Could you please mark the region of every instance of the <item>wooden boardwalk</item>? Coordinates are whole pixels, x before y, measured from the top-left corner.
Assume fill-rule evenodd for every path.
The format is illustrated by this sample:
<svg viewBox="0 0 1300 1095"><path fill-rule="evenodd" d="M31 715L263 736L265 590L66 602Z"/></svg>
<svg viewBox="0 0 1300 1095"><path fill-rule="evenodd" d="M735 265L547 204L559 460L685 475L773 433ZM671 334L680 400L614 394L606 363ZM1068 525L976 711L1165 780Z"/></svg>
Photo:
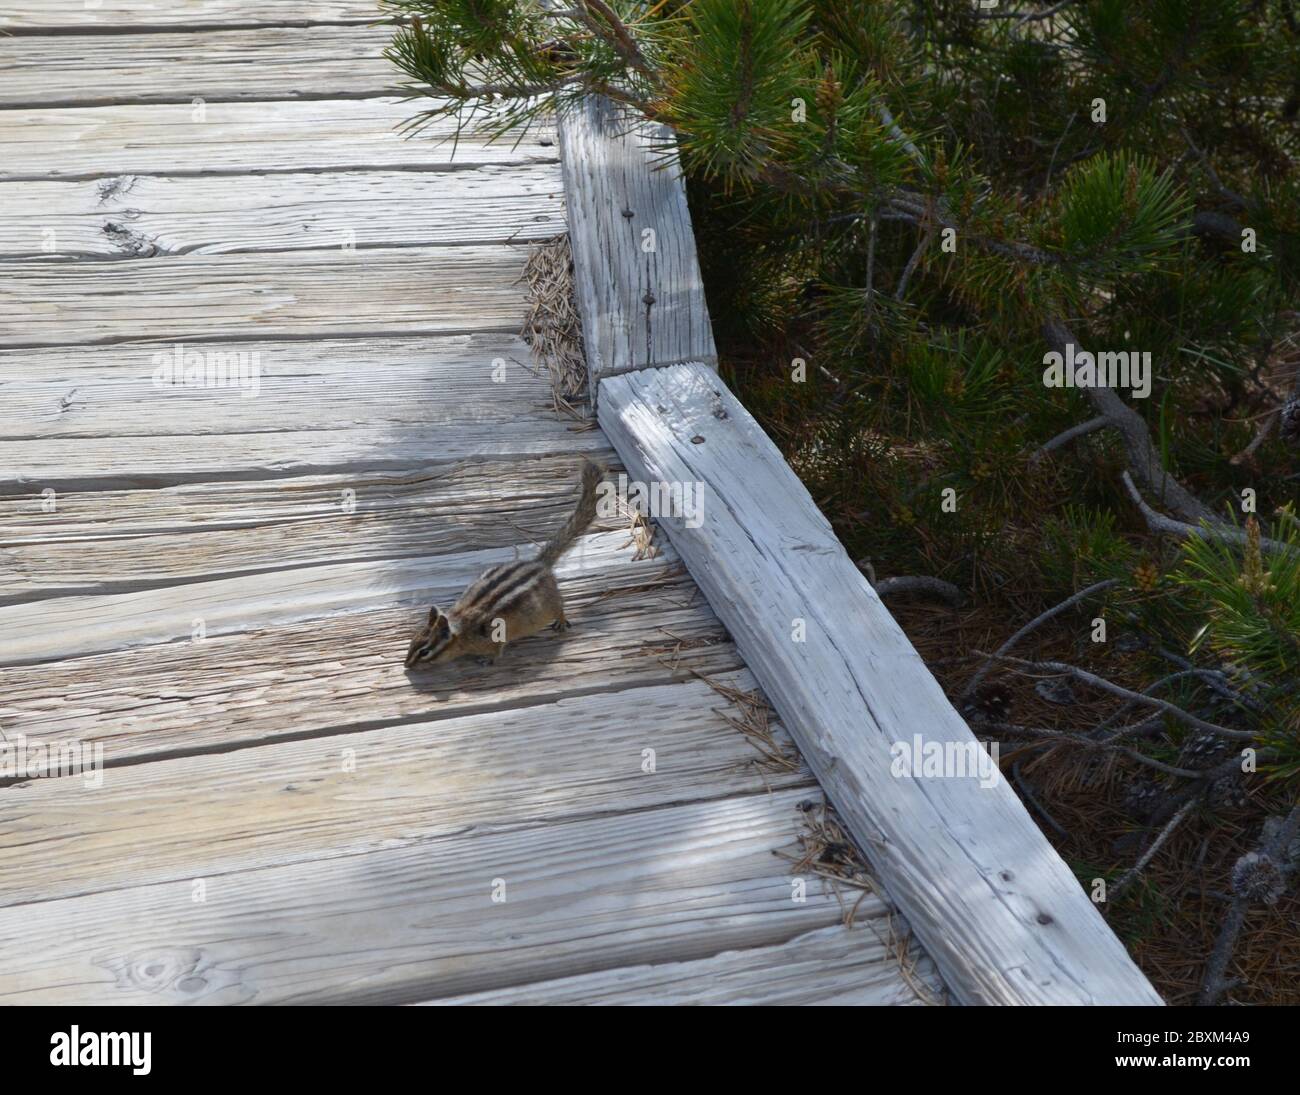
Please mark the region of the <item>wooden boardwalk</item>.
<svg viewBox="0 0 1300 1095"><path fill-rule="evenodd" d="M565 189L555 137L536 133L517 145L398 138L393 129L418 107L393 100L384 29L367 1L173 0L169 3L1 1L0 114L0 722L9 753L50 744L103 760L99 774L0 779L0 1003L675 1002L923 1003L943 994L929 960L895 937L899 923L877 896L824 882L821 866L793 867L822 795L807 767L767 765L739 725L755 680L664 537L647 559L625 527L594 528L560 567L573 630L519 642L499 663L408 676L401 662L414 623L487 566L529 551L565 518L581 453L621 466L605 435L558 416L520 338L528 244L565 230ZM176 358L246 367L244 388L159 382Z"/></svg>

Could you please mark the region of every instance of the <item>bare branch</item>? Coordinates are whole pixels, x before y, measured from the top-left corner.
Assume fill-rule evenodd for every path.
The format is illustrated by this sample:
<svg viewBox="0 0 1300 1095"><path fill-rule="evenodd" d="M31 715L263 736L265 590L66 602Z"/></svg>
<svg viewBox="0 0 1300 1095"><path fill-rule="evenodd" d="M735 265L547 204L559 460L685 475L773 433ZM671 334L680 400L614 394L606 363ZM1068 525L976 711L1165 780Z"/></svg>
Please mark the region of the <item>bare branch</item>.
<svg viewBox="0 0 1300 1095"><path fill-rule="evenodd" d="M1077 592L1062 602L1046 611L1024 625L999 647L995 655L988 656L966 686L961 695L961 699L969 699L992 667L992 663L1010 650L1023 638L1042 624L1062 613L1093 594L1113 587L1119 584L1119 579L1108 579L1089 586Z"/></svg>
<svg viewBox="0 0 1300 1095"><path fill-rule="evenodd" d="M1171 476L1167 473L1155 448L1145 421L1109 387L1088 387L1083 390L1096 410L1120 432L1127 452L1129 465L1135 476L1166 505L1185 520L1217 522L1210 510ZM1068 344L1081 349L1080 343L1059 316L1051 316L1043 325L1044 336L1057 353L1066 356Z"/></svg>
<svg viewBox="0 0 1300 1095"><path fill-rule="evenodd" d="M1112 425L1111 421L1107 416L1101 415L1065 430L1048 441L1032 454L1029 460L1029 466L1034 467L1041 463L1046 456L1053 451L1080 437Z"/></svg>
<svg viewBox="0 0 1300 1095"><path fill-rule="evenodd" d="M1236 730L1203 720L1167 701L1130 690L1094 674L1065 663L1050 661L1034 662L999 654L987 655L997 661L1015 665L1038 672L1046 672L1070 676L1082 683L1135 703L1159 709L1177 720L1201 730L1236 740L1255 741L1255 735L1248 731Z"/></svg>
<svg viewBox="0 0 1300 1095"><path fill-rule="evenodd" d="M1234 897L1207 964L1198 1001L1201 1006L1212 1006L1230 986L1225 975L1244 921L1251 896L1237 889L1235 876L1246 856L1238 859L1234 874ZM1269 861L1280 877L1293 869L1289 853L1300 827L1300 804L1293 807L1287 817L1270 836L1262 839L1255 856Z"/></svg>
<svg viewBox="0 0 1300 1095"><path fill-rule="evenodd" d="M1184 539L1196 536L1211 542L1225 543L1235 546L1244 546L1247 542L1246 533L1220 522L1196 526L1175 520L1155 511L1145 502L1129 474L1126 470L1120 475L1131 499L1139 509L1152 532L1165 534ZM1283 542L1261 537L1260 546L1262 550L1281 554L1290 552L1292 548Z"/></svg>
<svg viewBox="0 0 1300 1095"><path fill-rule="evenodd" d="M1174 815L1150 845L1135 865L1110 887L1107 896L1111 901L1124 891L1141 873L1197 803L1199 796L1190 798Z"/></svg>

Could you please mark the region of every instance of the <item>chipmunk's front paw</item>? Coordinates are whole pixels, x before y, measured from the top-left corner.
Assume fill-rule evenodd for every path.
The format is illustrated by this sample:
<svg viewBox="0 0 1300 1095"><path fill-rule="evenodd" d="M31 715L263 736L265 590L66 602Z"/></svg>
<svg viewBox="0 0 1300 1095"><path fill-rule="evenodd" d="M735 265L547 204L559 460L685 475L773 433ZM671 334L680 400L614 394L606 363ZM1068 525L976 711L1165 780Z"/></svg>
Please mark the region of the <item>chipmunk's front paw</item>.
<svg viewBox="0 0 1300 1095"><path fill-rule="evenodd" d="M551 630L558 633L563 633L570 629L571 624L566 619L560 618L553 622L550 626Z"/></svg>

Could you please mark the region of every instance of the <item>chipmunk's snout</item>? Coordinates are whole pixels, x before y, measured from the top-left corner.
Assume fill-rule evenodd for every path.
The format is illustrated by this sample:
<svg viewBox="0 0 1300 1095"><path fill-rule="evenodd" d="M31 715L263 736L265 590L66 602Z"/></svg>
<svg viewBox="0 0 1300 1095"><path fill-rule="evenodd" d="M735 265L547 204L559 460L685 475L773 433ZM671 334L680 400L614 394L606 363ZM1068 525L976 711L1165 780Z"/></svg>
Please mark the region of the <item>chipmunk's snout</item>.
<svg viewBox="0 0 1300 1095"><path fill-rule="evenodd" d="M427 653L428 646L427 641L422 637L418 637L410 642L405 660L405 664L406 668L411 668L418 664Z"/></svg>
<svg viewBox="0 0 1300 1095"><path fill-rule="evenodd" d="M439 607L434 606L429 613L428 623L409 644L405 662L406 668L412 668L420 664L436 661L447 650L452 638L449 620Z"/></svg>

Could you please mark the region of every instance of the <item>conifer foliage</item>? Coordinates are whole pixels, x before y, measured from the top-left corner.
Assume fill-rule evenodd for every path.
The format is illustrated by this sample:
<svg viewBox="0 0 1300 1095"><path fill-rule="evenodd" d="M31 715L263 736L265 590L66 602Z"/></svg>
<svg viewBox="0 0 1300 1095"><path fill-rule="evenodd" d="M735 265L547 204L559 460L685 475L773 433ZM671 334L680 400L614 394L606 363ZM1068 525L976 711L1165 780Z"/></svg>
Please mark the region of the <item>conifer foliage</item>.
<svg viewBox="0 0 1300 1095"><path fill-rule="evenodd" d="M711 0L385 0L405 21L389 50L425 109L416 122L445 115L506 135L569 100L597 92L676 131L725 371L818 498L847 546L881 572L940 576L1002 614L1006 632L1091 582L1113 580L1083 611L1112 621L1108 642L1076 642L1073 659L1138 691L1167 688L1177 709L1232 732L1229 763L1245 741L1260 754L1250 792L1255 826L1294 800L1300 765L1300 532L1296 514L1300 456L1300 16L1289 0ZM1211 792L1231 763L1191 779L1182 758L1201 728L1169 715L1122 740L1126 769L1161 783L1153 827L1213 809ZM1109 731L1079 726L1086 754L1121 752ZM813 365L804 384L790 379L793 357ZM1086 630L1086 619L1064 613L1065 636ZM1046 382L1054 353L1062 361L1061 387Z"/></svg>

